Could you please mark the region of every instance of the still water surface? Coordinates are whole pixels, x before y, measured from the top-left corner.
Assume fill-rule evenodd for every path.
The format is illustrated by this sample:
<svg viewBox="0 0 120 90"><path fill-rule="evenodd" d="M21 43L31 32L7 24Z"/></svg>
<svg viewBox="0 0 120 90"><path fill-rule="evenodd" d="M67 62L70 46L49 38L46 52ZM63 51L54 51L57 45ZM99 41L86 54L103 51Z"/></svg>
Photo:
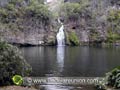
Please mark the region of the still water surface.
<svg viewBox="0 0 120 90"><path fill-rule="evenodd" d="M63 46L57 47L58 46L54 47L27 47L21 48L21 50L24 56L28 62L32 66L33 70L32 74L30 75L35 76L63 76L67 77L71 76L88 77L100 77L105 75L105 73L109 71L115 67L120 65L120 49L119 47L111 48L92 47L73 47Z"/></svg>

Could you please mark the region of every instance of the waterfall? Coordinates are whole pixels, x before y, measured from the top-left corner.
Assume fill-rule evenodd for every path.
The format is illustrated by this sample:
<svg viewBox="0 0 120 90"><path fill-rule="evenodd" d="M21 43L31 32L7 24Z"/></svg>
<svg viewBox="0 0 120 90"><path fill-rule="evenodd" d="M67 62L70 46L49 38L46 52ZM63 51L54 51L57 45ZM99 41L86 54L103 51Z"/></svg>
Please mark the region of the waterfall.
<svg viewBox="0 0 120 90"><path fill-rule="evenodd" d="M56 38L57 36L57 45L60 46L64 46L65 44L65 40L64 27L63 23L59 20L61 19L58 19L58 21L61 25L61 26L58 32Z"/></svg>

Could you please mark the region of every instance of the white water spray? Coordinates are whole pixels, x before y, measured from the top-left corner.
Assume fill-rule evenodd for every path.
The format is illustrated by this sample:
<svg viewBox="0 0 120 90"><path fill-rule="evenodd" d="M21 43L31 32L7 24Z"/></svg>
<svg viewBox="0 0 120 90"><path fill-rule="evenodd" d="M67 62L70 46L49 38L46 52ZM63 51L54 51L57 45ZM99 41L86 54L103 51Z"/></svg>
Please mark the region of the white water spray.
<svg viewBox="0 0 120 90"><path fill-rule="evenodd" d="M59 33L58 31L56 38L57 36L57 45L60 46L64 46L65 44L65 40L64 27L63 23L59 20L61 19L58 19L58 22L62 25L59 30Z"/></svg>

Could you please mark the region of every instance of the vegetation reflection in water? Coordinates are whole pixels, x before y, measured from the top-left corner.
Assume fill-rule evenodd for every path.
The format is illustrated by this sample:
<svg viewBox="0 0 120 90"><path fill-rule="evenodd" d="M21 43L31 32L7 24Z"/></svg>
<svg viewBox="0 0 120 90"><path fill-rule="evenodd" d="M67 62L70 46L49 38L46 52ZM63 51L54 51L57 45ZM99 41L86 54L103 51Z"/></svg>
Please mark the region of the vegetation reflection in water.
<svg viewBox="0 0 120 90"><path fill-rule="evenodd" d="M59 47L61 48L53 47L24 47L26 48L21 48L21 50L26 59L31 65L33 69L32 76L47 76L45 75L52 76L86 76L92 77L97 76L104 76L106 72L108 72L114 68L114 67L119 66L120 61L119 59L120 57L119 52L120 54L120 49L119 47L113 48L104 48L96 47L98 48L92 47Z"/></svg>

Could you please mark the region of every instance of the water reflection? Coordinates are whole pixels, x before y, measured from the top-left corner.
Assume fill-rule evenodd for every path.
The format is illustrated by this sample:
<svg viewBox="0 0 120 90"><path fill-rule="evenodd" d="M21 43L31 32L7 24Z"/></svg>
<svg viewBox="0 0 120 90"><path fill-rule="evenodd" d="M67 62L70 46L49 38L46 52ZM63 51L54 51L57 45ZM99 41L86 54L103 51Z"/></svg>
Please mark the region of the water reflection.
<svg viewBox="0 0 120 90"><path fill-rule="evenodd" d="M104 76L106 72L110 71L112 69L117 66L119 66L120 60L120 48L101 48L83 47L72 47L62 46L60 47L29 47L21 48L21 52L22 51L25 58L32 67L33 70L32 75L33 76L44 76L48 75L53 76L87 76L91 77L98 76Z"/></svg>
<svg viewBox="0 0 120 90"><path fill-rule="evenodd" d="M65 46L58 46L57 49L57 61L59 72L62 72L63 71L64 63L65 50Z"/></svg>

